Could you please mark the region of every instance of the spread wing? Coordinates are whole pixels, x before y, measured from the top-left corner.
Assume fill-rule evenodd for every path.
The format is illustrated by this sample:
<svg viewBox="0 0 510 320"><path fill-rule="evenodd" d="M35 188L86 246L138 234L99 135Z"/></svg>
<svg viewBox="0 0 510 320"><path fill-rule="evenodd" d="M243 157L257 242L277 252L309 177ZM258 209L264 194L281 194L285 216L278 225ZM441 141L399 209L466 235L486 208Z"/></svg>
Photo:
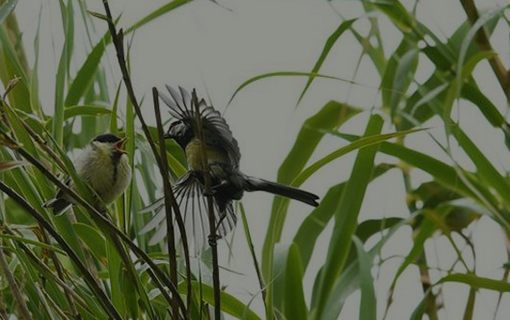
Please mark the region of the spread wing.
<svg viewBox="0 0 510 320"><path fill-rule="evenodd" d="M207 239L210 233L207 205L207 198L203 195L204 188L202 183L193 172L187 172L175 185L173 189L175 197L185 224L186 230L186 234L190 251L197 256L208 243ZM154 245L159 243L165 238L167 234L166 213L164 209L164 197L156 201L144 209L142 213L154 212L155 213L151 221L140 230L140 235L155 229L154 233L149 241L149 245ZM237 219L232 202L227 203L222 212L216 201L214 201L215 211L215 219L216 223L221 222L217 227L217 235L221 238L225 237L234 227ZM176 235L179 235L177 224L175 222Z"/></svg>
<svg viewBox="0 0 510 320"><path fill-rule="evenodd" d="M203 98L198 102L199 106L200 117L203 128L203 134L208 145L212 145L223 149L229 156L232 167L238 170L241 155L238 144L225 120L219 112L212 106L208 106ZM169 108L171 115L175 118L184 122L195 133L196 121L195 115L196 110L190 94L184 89L179 86L179 92L167 85L166 87L170 96L160 93L160 97Z"/></svg>

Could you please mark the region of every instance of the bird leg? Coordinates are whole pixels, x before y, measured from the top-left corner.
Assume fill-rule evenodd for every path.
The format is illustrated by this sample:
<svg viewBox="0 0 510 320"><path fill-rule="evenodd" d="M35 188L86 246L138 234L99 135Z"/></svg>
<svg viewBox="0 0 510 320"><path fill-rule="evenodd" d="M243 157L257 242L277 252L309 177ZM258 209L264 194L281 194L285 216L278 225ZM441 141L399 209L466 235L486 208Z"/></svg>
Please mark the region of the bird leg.
<svg viewBox="0 0 510 320"><path fill-rule="evenodd" d="M226 218L227 214L223 213L222 215L221 213L219 220L216 224L215 230L216 229L217 231L219 227L225 218Z"/></svg>
<svg viewBox="0 0 510 320"><path fill-rule="evenodd" d="M217 240L221 239L222 238L218 235L209 235L208 238L208 244L212 247L218 246L217 245Z"/></svg>
<svg viewBox="0 0 510 320"><path fill-rule="evenodd" d="M209 192L205 191L204 194L206 196L212 196L216 195L220 188L227 186L230 182L226 180L222 180L221 182L211 187Z"/></svg>

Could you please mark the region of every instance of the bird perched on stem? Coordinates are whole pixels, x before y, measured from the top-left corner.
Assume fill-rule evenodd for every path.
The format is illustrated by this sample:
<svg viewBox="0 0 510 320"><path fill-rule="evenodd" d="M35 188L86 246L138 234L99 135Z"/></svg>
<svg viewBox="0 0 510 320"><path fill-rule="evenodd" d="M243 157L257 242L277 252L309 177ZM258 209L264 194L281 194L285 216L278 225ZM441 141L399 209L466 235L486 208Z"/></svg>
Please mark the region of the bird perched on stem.
<svg viewBox="0 0 510 320"><path fill-rule="evenodd" d="M177 181L174 187L174 193L187 225L192 225L192 233L188 232L189 238L194 241L196 249L200 250L205 241L205 236L209 230L207 215L207 208L204 191L204 166L202 162L202 146L204 145L207 156L207 163L211 178L211 191L214 201L218 237L223 237L235 226L236 218L233 200L240 200L243 196L244 192L263 191L300 201L314 207L318 206L319 197L312 193L289 186L246 175L240 171L239 166L241 155L238 144L225 120L217 110L207 105L204 99L193 98L185 89L179 87L179 92L172 88L167 86L170 97L160 93L161 98L169 108L169 112L175 119L170 126L164 138L173 139L184 151L187 159L189 171ZM165 217L164 212L160 212L140 231L143 233L161 226L149 243L154 244L158 242L166 235L166 224L162 223ZM198 104L204 144L199 140L197 133L196 104ZM142 211L149 212L162 209L163 199L160 199Z"/></svg>
<svg viewBox="0 0 510 320"><path fill-rule="evenodd" d="M75 162L75 167L78 175L90 186L100 199L96 197L94 205L98 210L103 210L116 199L121 196L131 181L131 169L126 152L123 148L126 138L120 138L113 134L103 134L96 137L89 143ZM56 215L62 214L72 205L72 201L63 191L59 191L54 198L45 203L45 207L51 208ZM69 178L68 183L73 183Z"/></svg>

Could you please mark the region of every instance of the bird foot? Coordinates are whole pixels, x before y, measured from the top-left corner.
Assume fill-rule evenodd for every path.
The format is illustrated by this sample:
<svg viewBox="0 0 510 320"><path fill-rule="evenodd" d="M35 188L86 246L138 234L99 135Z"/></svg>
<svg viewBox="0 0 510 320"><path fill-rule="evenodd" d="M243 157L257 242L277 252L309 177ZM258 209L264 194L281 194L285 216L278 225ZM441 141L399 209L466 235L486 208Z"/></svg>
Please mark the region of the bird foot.
<svg viewBox="0 0 510 320"><path fill-rule="evenodd" d="M213 247L217 246L217 240L218 240L221 238L217 235L209 235L208 238L208 242L211 247Z"/></svg>
<svg viewBox="0 0 510 320"><path fill-rule="evenodd" d="M204 191L203 195L207 197L210 197L215 196L216 192L217 191L213 188L210 188L212 189L208 191Z"/></svg>

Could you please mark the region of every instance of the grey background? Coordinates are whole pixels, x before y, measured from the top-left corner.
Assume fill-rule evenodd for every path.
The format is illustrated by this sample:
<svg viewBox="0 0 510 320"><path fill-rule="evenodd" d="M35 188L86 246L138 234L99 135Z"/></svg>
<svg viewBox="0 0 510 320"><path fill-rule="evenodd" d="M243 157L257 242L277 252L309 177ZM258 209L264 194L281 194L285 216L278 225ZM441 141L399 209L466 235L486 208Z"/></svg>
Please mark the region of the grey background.
<svg viewBox="0 0 510 320"><path fill-rule="evenodd" d="M216 108L223 110L234 91L242 82L256 75L277 71L310 71L328 37L342 21L338 13L347 18L365 16L357 1L281 0L218 0L228 11L209 1L200 0L190 3L138 30L133 39L131 55L132 75L137 96L149 98L151 86L181 85L189 89L195 87L204 95L208 93ZM377 89L380 80L371 62L364 57L355 76L355 70L361 51L360 45L346 32L334 46L320 73L355 81L363 85L353 85L332 80L316 79L302 103L296 108L296 101L306 82L304 78L273 78L257 82L244 89L234 100L225 115L244 155L240 166L245 173L274 180L279 166L291 148L302 122L332 98L368 110L345 124L341 131L358 134L362 133L371 109L381 105ZM45 110L51 112L54 102L54 80L63 40L58 1L20 1L16 10L27 48L32 48L40 7L42 10L40 68L41 97ZM221 264L243 275L222 271L222 284L227 285L227 290L246 303L259 291L255 273L240 223L234 235L233 256L229 262L227 246L220 244ZM359 220L394 216L407 217L401 176L396 170L369 185ZM509 170L510 158L501 136L486 123L474 106L462 100L453 113L470 136L501 171ZM501 265L506 262L504 238L497 225L485 217L469 229L474 235L477 251L477 274L498 279L502 276ZM390 284L402 258L411 248L411 230L403 227L382 251L381 258L392 257L379 268L373 268L378 302L378 318L382 317ZM418 5L418 18L445 40L466 18L458 0L426 0ZM402 275L387 319L407 319L421 299L422 293L417 268L413 265ZM260 254L268 222L272 197L266 194L247 194L244 199L255 247ZM350 154L330 164L304 184L303 188L323 196L329 187L348 178L355 154ZM123 14L119 26L127 27L167 1L111 0L114 15ZM446 307L440 312L441 319L461 319L468 294L467 286L448 284L442 288ZM456 256L444 236L437 235L425 244L429 264L445 270L454 260ZM507 107L499 86L487 63L483 62L474 70L482 89L506 116ZM332 225L329 225L318 243L304 282L306 297L310 297L315 274L324 261ZM311 210L305 205L292 202L281 242L291 241L299 225ZM425 132L407 138L410 146L451 163L451 161ZM497 294L481 289L475 308L475 319L492 319ZM508 26L501 22L491 40L507 67L509 58ZM380 18L386 56L396 49L401 36L386 18ZM82 27L77 24L74 68L81 66L90 47ZM350 297L341 315L341 319L358 319L360 295L358 291ZM346 143L328 136L319 147L312 162ZM432 71L432 64L422 55L416 81L424 81ZM120 75L111 45L103 64L110 74ZM440 142L445 142L441 121L434 119L425 125ZM452 151L455 160L467 169L474 169L472 164L453 142ZM480 8L507 5L503 0L476 0ZM510 312L509 299L504 297L497 319L505 319ZM106 32L106 24L97 20L94 43ZM103 12L102 1L87 1L90 11ZM415 184L429 180L430 176L416 171L412 172ZM365 17L354 24L365 35L369 28ZM259 294L252 304L253 309L264 316ZM436 281L446 273L432 270L432 280ZM148 119L153 123L152 107L144 105ZM377 161L396 162L390 158L378 155ZM109 79L112 91L121 79ZM411 10L414 1L402 1ZM34 52L26 50L32 65ZM466 250L466 260L472 264L473 259ZM454 237L460 247L465 247L459 237ZM392 128L386 125L385 132L391 132ZM368 248L377 239L369 241Z"/></svg>

